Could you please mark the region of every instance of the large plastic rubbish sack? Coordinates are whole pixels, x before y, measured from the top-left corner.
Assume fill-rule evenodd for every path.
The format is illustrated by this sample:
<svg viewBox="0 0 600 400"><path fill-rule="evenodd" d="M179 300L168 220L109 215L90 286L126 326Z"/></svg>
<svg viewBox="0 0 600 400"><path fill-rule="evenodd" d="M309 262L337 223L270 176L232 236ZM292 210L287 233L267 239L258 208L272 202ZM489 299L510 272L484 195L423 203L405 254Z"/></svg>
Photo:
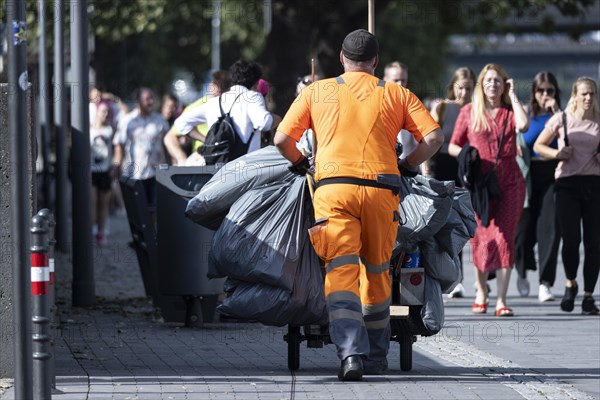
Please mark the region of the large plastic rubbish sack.
<svg viewBox="0 0 600 400"><path fill-rule="evenodd" d="M203 186L198 194L187 203L186 216L195 222L209 229L216 230L224 219L233 203L249 190L282 179L291 175L288 169L289 163L274 146L268 146L238 158L226 164Z"/></svg>
<svg viewBox="0 0 600 400"><path fill-rule="evenodd" d="M312 202L307 197L306 178L295 176L289 180L277 182L248 191L235 202L221 225L214 235L208 259L209 268L208 273L209 278L229 277L247 282L258 282L292 291L297 267L301 259L301 251L308 238L307 231L312 224L313 216Z"/></svg>
<svg viewBox="0 0 600 400"><path fill-rule="evenodd" d="M452 206L455 183L450 181L439 181L419 175L413 178L401 178L401 202L399 206L400 216L400 222L393 253L394 257L402 251L408 251L419 242L436 234L447 221Z"/></svg>
<svg viewBox="0 0 600 400"><path fill-rule="evenodd" d="M421 315L423 323L429 334L433 335L439 332L443 327L445 315L442 292L439 282L435 279L425 274L425 301L421 311Z"/></svg>
<svg viewBox="0 0 600 400"><path fill-rule="evenodd" d="M456 257L462 250L467 241L474 236L477 225L471 203L470 193L465 189L457 188L454 194L454 200L452 204L452 208L445 225L435 234L435 237L441 247L453 257Z"/></svg>
<svg viewBox="0 0 600 400"><path fill-rule="evenodd" d="M309 242L305 242L302 250L301 263L296 270L296 279L291 293L284 289L261 283L236 282L230 284L229 289L233 289L233 293L225 299L223 303L217 307L217 312L236 318L257 321L267 325L282 326L289 324L297 326L313 324L326 325L328 320L327 309L324 295L323 280L320 269L319 259Z"/></svg>
<svg viewBox="0 0 600 400"><path fill-rule="evenodd" d="M282 326L288 324L300 325L315 323L326 324L327 316L320 262L309 241L308 228L314 224L314 213L306 186L306 178L295 176L289 180L277 182L251 190L235 202L225 220L214 236L209 262L209 275L218 276L228 275L226 290L234 292L217 308L219 312L233 317L258 321L270 325Z"/></svg>
<svg viewBox="0 0 600 400"><path fill-rule="evenodd" d="M430 237L420 242L420 249L422 253L422 261L426 274L435 279L439 282L441 289L443 293L449 293L460 281L462 277L461 275L460 264L456 264L454 258L442 248L434 238Z"/></svg>

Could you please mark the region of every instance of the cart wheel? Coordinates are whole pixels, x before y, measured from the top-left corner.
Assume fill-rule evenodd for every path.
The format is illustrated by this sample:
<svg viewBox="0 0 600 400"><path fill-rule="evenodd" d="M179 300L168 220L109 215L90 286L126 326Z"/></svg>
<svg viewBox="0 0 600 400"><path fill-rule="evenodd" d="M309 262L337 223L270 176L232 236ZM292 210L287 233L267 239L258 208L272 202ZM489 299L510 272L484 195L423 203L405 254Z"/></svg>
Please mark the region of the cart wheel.
<svg viewBox="0 0 600 400"><path fill-rule="evenodd" d="M288 366L289 370L294 371L299 369L300 359L300 346L301 340L300 327L288 325L288 332L287 336L288 348Z"/></svg>
<svg viewBox="0 0 600 400"><path fill-rule="evenodd" d="M402 371L410 371L412 368L412 353L413 335L402 335L400 339L400 366Z"/></svg>

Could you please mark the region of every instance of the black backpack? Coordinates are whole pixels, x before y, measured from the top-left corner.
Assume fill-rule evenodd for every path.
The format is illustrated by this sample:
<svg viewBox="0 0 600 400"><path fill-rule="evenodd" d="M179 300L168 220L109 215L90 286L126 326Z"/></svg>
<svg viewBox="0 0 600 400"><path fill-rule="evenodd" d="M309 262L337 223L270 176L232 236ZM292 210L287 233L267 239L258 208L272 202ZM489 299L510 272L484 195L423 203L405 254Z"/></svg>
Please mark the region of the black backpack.
<svg viewBox="0 0 600 400"><path fill-rule="evenodd" d="M235 99L233 104L228 113L224 113L221 101L221 96L219 96L219 106L221 115L215 123L210 128L206 136L205 142L198 150L205 160L207 165L212 165L221 163L224 164L246 154L254 134L254 131L246 144L237 133L230 114L231 110L241 95L240 93Z"/></svg>

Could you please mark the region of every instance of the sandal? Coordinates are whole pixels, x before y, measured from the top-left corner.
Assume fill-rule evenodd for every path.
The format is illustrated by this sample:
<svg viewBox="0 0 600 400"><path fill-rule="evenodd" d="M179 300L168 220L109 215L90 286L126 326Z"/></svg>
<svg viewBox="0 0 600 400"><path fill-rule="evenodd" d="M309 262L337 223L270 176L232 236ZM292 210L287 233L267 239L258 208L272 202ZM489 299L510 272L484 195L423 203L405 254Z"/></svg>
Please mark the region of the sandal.
<svg viewBox="0 0 600 400"><path fill-rule="evenodd" d="M501 307L503 308L496 309L495 315L499 317L510 317L514 316L513 310L511 308L505 307Z"/></svg>
<svg viewBox="0 0 600 400"><path fill-rule="evenodd" d="M475 314L483 314L487 312L487 303L482 304L474 303L472 305L472 312Z"/></svg>

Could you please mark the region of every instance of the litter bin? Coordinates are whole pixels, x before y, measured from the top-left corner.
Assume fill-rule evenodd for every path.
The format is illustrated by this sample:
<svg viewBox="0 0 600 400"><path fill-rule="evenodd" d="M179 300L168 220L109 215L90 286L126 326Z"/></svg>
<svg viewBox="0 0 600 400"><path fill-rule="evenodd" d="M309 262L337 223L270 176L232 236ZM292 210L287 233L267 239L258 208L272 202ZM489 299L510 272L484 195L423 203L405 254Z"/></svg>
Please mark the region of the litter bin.
<svg viewBox="0 0 600 400"><path fill-rule="evenodd" d="M158 250L154 220L155 212L155 207L149 208L145 190L141 181L136 179L120 176L120 187L127 212L127 216L132 236L132 242L137 258L146 293L146 295L152 298L153 304L161 310L161 314L166 322L178 322L184 320L186 308L184 301L180 296L166 296L161 293L159 288L158 265Z"/></svg>
<svg viewBox="0 0 600 400"><path fill-rule="evenodd" d="M198 193L204 184L208 182L217 170L216 166L189 167L161 165L157 171L157 230L159 287L162 294L182 296L186 305L185 326L200 326L205 322L213 322L218 297L223 291L224 278L218 279L207 278L208 266L208 254L211 247L214 232L190 221L184 214L188 201Z"/></svg>

